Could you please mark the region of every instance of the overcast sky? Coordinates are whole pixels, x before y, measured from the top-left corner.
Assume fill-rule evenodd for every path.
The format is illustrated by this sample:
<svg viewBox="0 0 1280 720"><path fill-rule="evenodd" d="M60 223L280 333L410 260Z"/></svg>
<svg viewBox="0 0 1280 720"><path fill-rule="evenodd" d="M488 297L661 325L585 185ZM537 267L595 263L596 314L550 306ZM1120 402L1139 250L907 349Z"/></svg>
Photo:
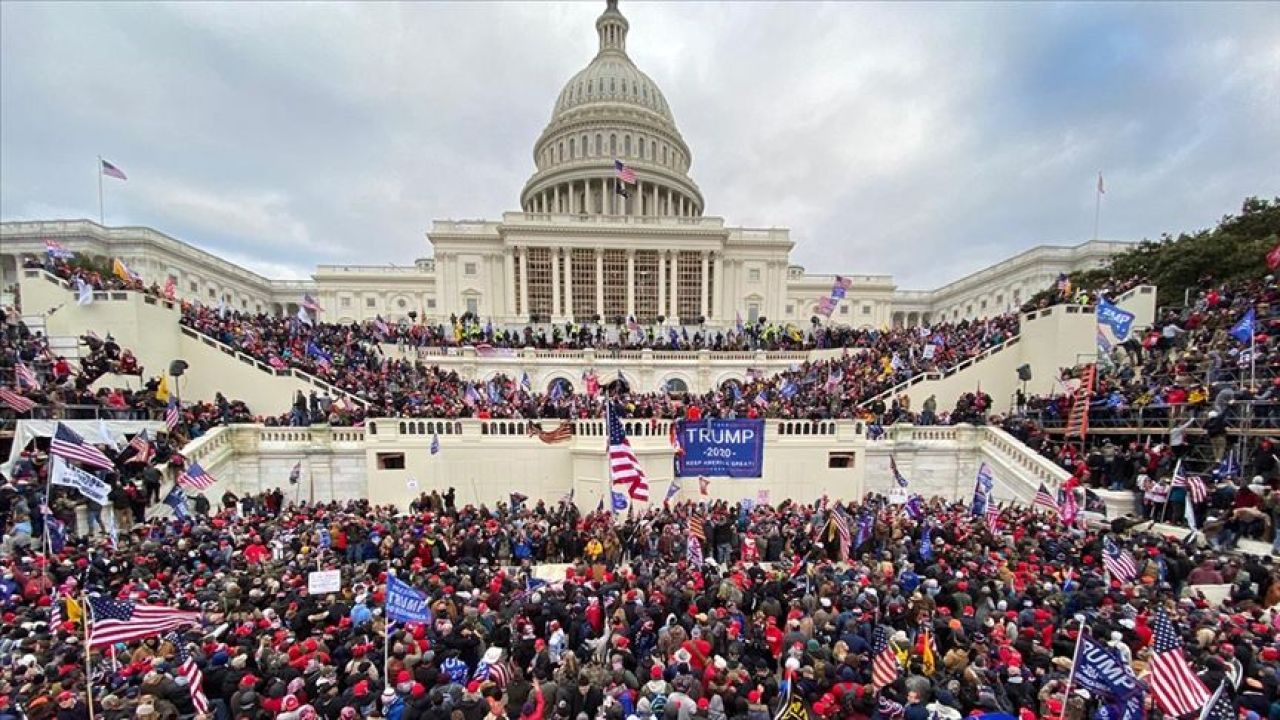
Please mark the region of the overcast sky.
<svg viewBox="0 0 1280 720"><path fill-rule="evenodd" d="M931 288L1037 244L1081 243L1092 235L1096 174L1105 175L1101 236L1129 240L1211 225L1249 195L1280 195L1280 7L1274 4L1106 3L941 4L623 3L631 57L663 90L694 156L691 173L703 190L708 211L733 225L790 227L797 246L791 259L817 272L893 273L902 288ZM148 225L274 277L305 277L317 263L408 263L431 252L424 237L432 219L493 218L518 207L520 188L533 170L531 149L564 82L596 53L594 22L604 2L567 4L35 3L0 3L0 217L6 219L97 218L96 154L127 171L128 183L107 179L107 223Z"/></svg>

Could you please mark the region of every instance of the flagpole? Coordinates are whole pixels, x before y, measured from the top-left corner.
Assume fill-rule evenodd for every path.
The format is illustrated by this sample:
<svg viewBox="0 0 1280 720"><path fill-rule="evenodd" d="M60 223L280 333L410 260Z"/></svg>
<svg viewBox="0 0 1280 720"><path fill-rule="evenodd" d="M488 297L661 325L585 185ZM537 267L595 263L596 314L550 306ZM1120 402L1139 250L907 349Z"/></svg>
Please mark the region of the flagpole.
<svg viewBox="0 0 1280 720"><path fill-rule="evenodd" d="M1067 704L1074 681L1074 676L1076 672L1076 667L1083 638L1086 632L1086 628L1082 616L1077 616L1080 624L1075 649L1072 656L1072 665L1068 675L1067 684L1064 692L1063 709L1061 718L1065 720L1067 711Z"/></svg>
<svg viewBox="0 0 1280 720"><path fill-rule="evenodd" d="M102 166L102 157L97 155L97 168L98 193L100 216L100 224L105 226L104 213L104 196L103 189Z"/></svg>
<svg viewBox="0 0 1280 720"><path fill-rule="evenodd" d="M1099 182L1097 187L1095 190L1095 222L1094 226L1093 239L1098 239L1099 235L1100 211L1101 195L1103 194L1101 181L1102 177L1101 172L1099 172Z"/></svg>
<svg viewBox="0 0 1280 720"><path fill-rule="evenodd" d="M86 691L86 701L89 720L94 720L95 715L94 710L91 663L91 642L89 622L92 614L92 607L89 603L87 595L81 594L81 619L84 629L85 661Z"/></svg>

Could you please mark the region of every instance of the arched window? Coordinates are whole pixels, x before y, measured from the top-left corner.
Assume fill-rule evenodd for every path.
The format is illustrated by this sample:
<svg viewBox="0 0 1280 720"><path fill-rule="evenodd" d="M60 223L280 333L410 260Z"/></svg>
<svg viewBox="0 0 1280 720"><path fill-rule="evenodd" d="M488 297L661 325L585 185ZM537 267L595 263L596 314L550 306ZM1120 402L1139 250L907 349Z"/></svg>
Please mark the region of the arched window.
<svg viewBox="0 0 1280 720"><path fill-rule="evenodd" d="M624 138L624 156L630 157L631 153L631 136L627 134Z"/></svg>
<svg viewBox="0 0 1280 720"><path fill-rule="evenodd" d="M562 162L565 158L565 150L563 140L558 144L557 155L557 159Z"/></svg>
<svg viewBox="0 0 1280 720"><path fill-rule="evenodd" d="M595 137L595 145L594 147L596 156L599 156L603 154L603 150L602 135L598 133Z"/></svg>
<svg viewBox="0 0 1280 720"><path fill-rule="evenodd" d="M638 145L638 155L641 159L645 159L645 151L646 147L645 143L645 139L642 137L637 139Z"/></svg>
<svg viewBox="0 0 1280 720"><path fill-rule="evenodd" d="M661 150L661 161L663 165L667 165L667 148L664 143Z"/></svg>
<svg viewBox="0 0 1280 720"><path fill-rule="evenodd" d="M665 391L669 394L683 394L688 392L688 388L687 384L683 379L676 377L672 377L667 380L665 384Z"/></svg>
<svg viewBox="0 0 1280 720"><path fill-rule="evenodd" d="M627 92L627 84L625 79L621 81L621 85L622 93L625 95Z"/></svg>
<svg viewBox="0 0 1280 720"><path fill-rule="evenodd" d="M581 148L583 157L587 157L589 154L589 143L588 136L584 134L581 138Z"/></svg>
<svg viewBox="0 0 1280 720"><path fill-rule="evenodd" d="M617 138L616 134L611 134L610 139L610 155L616 157L617 153Z"/></svg>
<svg viewBox="0 0 1280 720"><path fill-rule="evenodd" d="M569 141L569 158L572 160L577 158L576 151L576 144L575 139L571 138Z"/></svg>
<svg viewBox="0 0 1280 720"><path fill-rule="evenodd" d="M589 95L593 94L594 81L589 80L587 84L587 94Z"/></svg>

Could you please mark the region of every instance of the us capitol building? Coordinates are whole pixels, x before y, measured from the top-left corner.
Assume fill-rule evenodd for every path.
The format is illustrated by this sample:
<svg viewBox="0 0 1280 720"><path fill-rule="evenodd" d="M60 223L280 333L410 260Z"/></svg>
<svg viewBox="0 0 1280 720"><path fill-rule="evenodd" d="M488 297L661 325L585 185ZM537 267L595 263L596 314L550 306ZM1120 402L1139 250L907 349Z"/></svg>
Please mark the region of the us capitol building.
<svg viewBox="0 0 1280 720"><path fill-rule="evenodd" d="M12 222L0 226L0 289L10 289L26 257L43 256L47 238L82 254L120 257L148 283L163 285L171 275L180 297L247 311L292 315L307 293L318 299L327 321L346 322L374 318L437 321L465 312L498 323L614 321L632 316L644 325L658 322L727 327L761 318L807 326L815 315L823 322L855 326L920 325L1000 314L1049 285L1060 273L1096 267L1127 243L1092 241L1070 247L1039 246L932 291L900 291L891 276L848 272L849 290L828 319L816 313L818 300L829 295L837 276L809 274L788 259L794 244L787 229L730 227L722 218L707 215L703 193L689 173L693 156L660 89L626 54L629 24L612 0L594 24L600 43L596 56L558 94L550 120L533 146L534 171L520 192L520 210L489 221L435 221L426 236L434 253L411 267L320 265L307 281L273 281L148 227L104 227L89 220ZM620 183L616 161L635 173L635 183Z"/></svg>

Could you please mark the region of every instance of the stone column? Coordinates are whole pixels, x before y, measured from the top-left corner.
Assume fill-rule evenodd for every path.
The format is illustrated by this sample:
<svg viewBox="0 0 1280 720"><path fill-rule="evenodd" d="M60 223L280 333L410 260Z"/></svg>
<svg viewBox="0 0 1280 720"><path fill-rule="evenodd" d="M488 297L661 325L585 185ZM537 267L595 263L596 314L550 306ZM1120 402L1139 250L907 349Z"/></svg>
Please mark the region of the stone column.
<svg viewBox="0 0 1280 720"><path fill-rule="evenodd" d="M557 322L562 313L560 287L561 276L560 269L560 256L561 252L560 248L552 248L551 256L552 274L551 286L552 302L552 321Z"/></svg>
<svg viewBox="0 0 1280 720"><path fill-rule="evenodd" d="M596 297L596 313L600 318L603 323L604 319L604 305L603 282L603 249L599 247L595 248L596 281L595 285Z"/></svg>
<svg viewBox="0 0 1280 720"><path fill-rule="evenodd" d="M635 313L635 250L631 248L627 248L627 273L626 286L627 290L626 299L626 313L629 317L633 317Z"/></svg>
<svg viewBox="0 0 1280 720"><path fill-rule="evenodd" d="M503 248L502 254L503 264L503 276L505 280L504 298L505 302L505 306L502 311L504 315L514 316L516 312L515 305L515 283L513 250L509 246Z"/></svg>
<svg viewBox="0 0 1280 720"><path fill-rule="evenodd" d="M660 250L658 256L658 272L657 276L658 280L658 313L664 315L668 315L667 311L666 296L666 285L665 281L667 269L667 263L669 251L665 250Z"/></svg>
<svg viewBox="0 0 1280 720"><path fill-rule="evenodd" d="M574 253L572 248L565 248L565 255L564 284L564 306L561 313L571 320L574 316L573 285L573 267Z"/></svg>
<svg viewBox="0 0 1280 720"><path fill-rule="evenodd" d="M529 287L528 266L527 249L521 248L519 253L520 271L520 306L519 313L526 321L529 314Z"/></svg>
<svg viewBox="0 0 1280 720"><path fill-rule="evenodd" d="M717 321L722 323L725 319L724 304L723 300L725 296L724 287L723 252L715 252L713 278L714 276L714 296L711 300L712 315Z"/></svg>
<svg viewBox="0 0 1280 720"><path fill-rule="evenodd" d="M669 317L679 319L679 314L678 296L679 292L679 250L672 250L671 273L672 280L671 284L670 305Z"/></svg>
<svg viewBox="0 0 1280 720"><path fill-rule="evenodd" d="M709 314L709 295L708 270L709 262L708 251L703 250L701 254L701 266L700 270L701 282L701 291L700 314L706 318Z"/></svg>
<svg viewBox="0 0 1280 720"><path fill-rule="evenodd" d="M557 213L561 212L560 201L560 186L558 183L553 190L553 197L552 212Z"/></svg>
<svg viewBox="0 0 1280 720"><path fill-rule="evenodd" d="M649 215L656 216L662 215L659 208L659 189L657 185L653 183L652 194L652 201Z"/></svg>

